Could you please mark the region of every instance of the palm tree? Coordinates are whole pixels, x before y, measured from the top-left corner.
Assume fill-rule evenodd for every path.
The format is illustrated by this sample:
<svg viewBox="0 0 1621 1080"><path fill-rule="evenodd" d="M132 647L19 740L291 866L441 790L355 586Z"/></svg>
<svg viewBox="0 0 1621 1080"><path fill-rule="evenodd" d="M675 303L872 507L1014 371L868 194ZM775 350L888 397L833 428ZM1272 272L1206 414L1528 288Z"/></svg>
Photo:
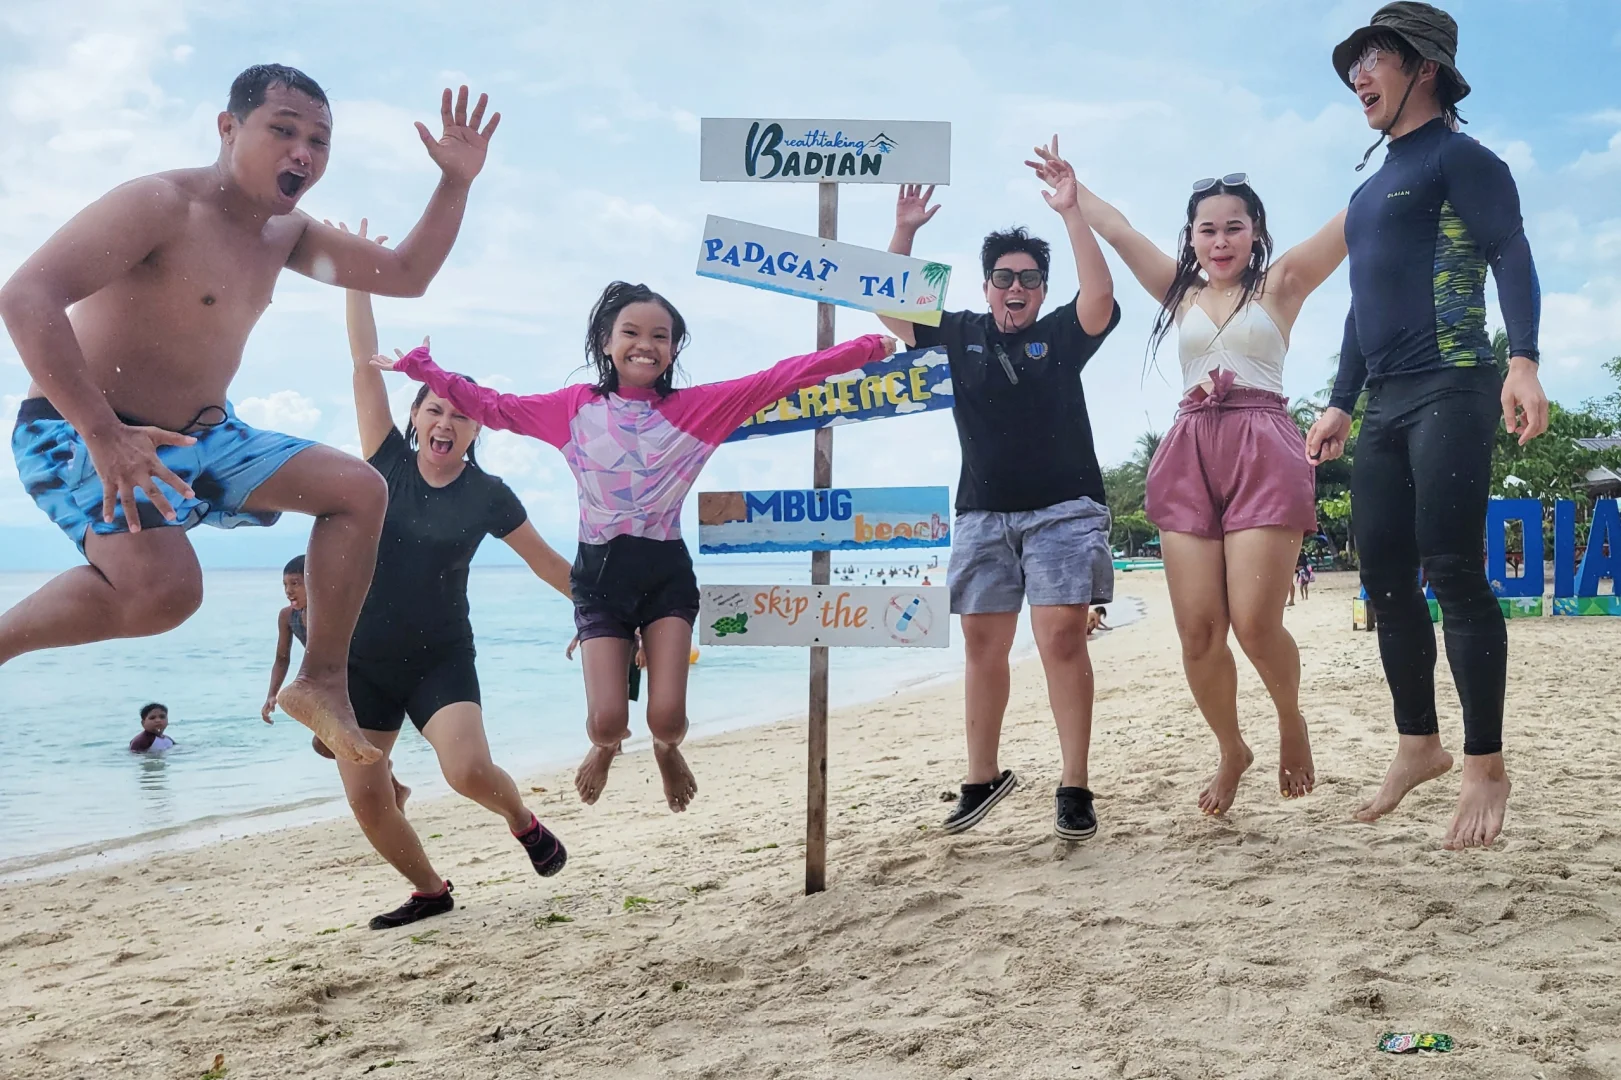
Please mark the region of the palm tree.
<svg viewBox="0 0 1621 1080"><path fill-rule="evenodd" d="M1135 443L1135 451L1131 459L1131 463L1138 468L1145 477L1148 470L1163 440L1163 433L1150 430L1139 435Z"/></svg>

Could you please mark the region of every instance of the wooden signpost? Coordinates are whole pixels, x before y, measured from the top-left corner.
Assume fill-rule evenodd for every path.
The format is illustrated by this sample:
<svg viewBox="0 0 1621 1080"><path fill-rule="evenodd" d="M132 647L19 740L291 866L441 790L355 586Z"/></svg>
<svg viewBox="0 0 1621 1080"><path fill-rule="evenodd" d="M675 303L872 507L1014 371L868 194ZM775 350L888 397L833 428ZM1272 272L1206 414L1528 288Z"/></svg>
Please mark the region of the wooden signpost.
<svg viewBox="0 0 1621 1080"><path fill-rule="evenodd" d="M704 492L699 495L700 554L775 553L789 551L857 551L950 545L949 489L945 487L907 487L723 492Z"/></svg>
<svg viewBox="0 0 1621 1080"><path fill-rule="evenodd" d="M749 182L816 182L818 186L818 240L837 241L838 182L949 184L950 126L945 123L909 123L860 121L803 121L757 118L752 120L704 119L701 131L700 179ZM822 892L826 883L828 654L826 645L812 645L810 655L805 892ZM818 489L832 488L832 426L825 423L815 431L813 486ZM835 344L835 309L832 297L818 292L816 349L829 349ZM812 586L826 587L830 579L830 551L813 551L811 558ZM944 282L937 293L943 305Z"/></svg>

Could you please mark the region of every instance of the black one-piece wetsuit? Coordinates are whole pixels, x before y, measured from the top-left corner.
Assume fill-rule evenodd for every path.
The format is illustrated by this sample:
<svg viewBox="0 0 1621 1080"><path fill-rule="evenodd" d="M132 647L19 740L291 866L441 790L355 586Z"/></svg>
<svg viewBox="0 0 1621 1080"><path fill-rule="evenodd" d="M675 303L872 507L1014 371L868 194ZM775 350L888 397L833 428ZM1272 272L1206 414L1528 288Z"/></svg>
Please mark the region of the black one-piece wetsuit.
<svg viewBox="0 0 1621 1080"><path fill-rule="evenodd" d="M451 484L435 488L422 477L415 454L395 428L369 460L388 482L389 498L374 574L352 641L349 660L349 692L359 726L368 730L397 731L407 714L420 731L440 708L459 702L481 702L467 595L468 566L484 536L505 537L528 519L521 501L502 481L470 463Z"/></svg>
<svg viewBox="0 0 1621 1080"><path fill-rule="evenodd" d="M1364 586L1376 614L1381 656L1393 697L1397 730L1406 735L1433 735L1438 731L1434 695L1435 639L1418 576L1421 568L1442 607L1447 654L1463 707L1466 755L1501 751L1507 644L1503 616L1486 575L1482 548L1501 385L1486 328L1484 285L1488 267L1496 278L1511 354L1536 360L1540 293L1515 186L1507 166L1485 147L1436 120L1390 143L1385 164L1352 196L1346 221L1352 296L1331 404L1350 414L1366 382L1369 396L1353 462L1354 524Z"/></svg>

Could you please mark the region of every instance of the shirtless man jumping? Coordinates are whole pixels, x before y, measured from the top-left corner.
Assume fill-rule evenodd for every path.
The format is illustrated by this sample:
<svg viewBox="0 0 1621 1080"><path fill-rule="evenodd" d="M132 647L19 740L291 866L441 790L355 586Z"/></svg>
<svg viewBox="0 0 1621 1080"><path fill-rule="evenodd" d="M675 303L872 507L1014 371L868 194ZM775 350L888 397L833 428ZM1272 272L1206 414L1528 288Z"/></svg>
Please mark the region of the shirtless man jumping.
<svg viewBox="0 0 1621 1080"><path fill-rule="evenodd" d="M325 172L333 126L326 95L312 79L294 68L262 64L240 74L217 121L221 148L215 164L151 175L119 186L77 215L32 255L0 290L0 314L32 379L11 439L20 475L29 495L80 548L89 564L64 572L0 617L0 664L30 651L167 632L195 613L202 599L202 571L184 532L202 522L222 528L272 524L284 510L314 516L307 557L309 588L308 646L298 677L278 695L283 710L309 727L341 758L369 764L381 754L357 728L346 689L347 648L369 584L387 498L385 483L369 465L332 448L249 427L236 417L226 397L249 334L268 305L284 266L332 285L394 296L423 294L451 250L499 113L480 129L487 102L481 95L469 118L466 89L443 92L441 137L415 126L442 176L418 224L394 251L321 224L295 209L299 199Z"/></svg>

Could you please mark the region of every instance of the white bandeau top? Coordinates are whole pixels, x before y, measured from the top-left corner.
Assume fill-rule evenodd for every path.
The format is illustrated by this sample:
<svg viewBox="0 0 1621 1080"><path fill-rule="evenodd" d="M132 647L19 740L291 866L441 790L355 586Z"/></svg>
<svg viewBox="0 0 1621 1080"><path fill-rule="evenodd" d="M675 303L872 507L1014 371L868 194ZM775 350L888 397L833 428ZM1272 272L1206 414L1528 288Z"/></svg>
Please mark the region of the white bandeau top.
<svg viewBox="0 0 1621 1080"><path fill-rule="evenodd" d="M1259 303L1252 301L1234 315L1225 327L1218 327L1197 302L1190 303L1180 322L1178 341L1185 393L1207 381L1213 368L1233 372L1235 385L1284 395L1282 375L1287 346L1283 334Z"/></svg>

